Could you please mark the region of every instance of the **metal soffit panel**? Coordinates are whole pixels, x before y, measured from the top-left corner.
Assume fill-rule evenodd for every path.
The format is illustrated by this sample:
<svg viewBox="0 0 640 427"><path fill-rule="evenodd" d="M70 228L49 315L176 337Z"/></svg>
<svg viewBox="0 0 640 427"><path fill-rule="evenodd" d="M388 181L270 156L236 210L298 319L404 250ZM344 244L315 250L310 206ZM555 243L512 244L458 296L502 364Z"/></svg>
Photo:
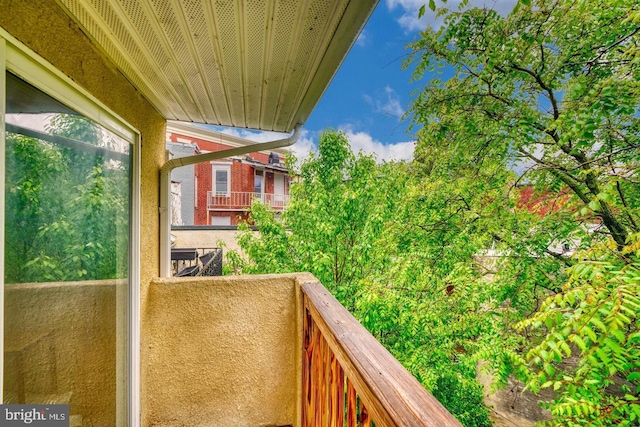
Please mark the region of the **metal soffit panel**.
<svg viewBox="0 0 640 427"><path fill-rule="evenodd" d="M285 132L290 132L297 123L304 123L321 96L372 11L378 0L58 0L68 12L132 83L168 119Z"/></svg>

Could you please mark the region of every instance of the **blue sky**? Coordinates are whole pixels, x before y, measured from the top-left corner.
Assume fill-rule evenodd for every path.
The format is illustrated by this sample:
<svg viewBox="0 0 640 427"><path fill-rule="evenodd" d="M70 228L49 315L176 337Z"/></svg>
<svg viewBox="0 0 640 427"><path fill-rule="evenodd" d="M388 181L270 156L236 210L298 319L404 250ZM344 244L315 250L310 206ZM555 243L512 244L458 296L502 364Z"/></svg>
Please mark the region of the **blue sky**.
<svg viewBox="0 0 640 427"><path fill-rule="evenodd" d="M408 119L402 120L402 116L410 106L413 91L420 87L420 82L410 84L411 69L403 70L402 65L408 53L406 45L419 37L419 31L426 28L429 23L436 28L441 23L435 20L435 14L428 9L424 17L418 21L418 9L426 0L381 0L328 88L305 124L299 140L292 148L298 159L305 157L315 147L322 131L328 128L342 129L347 135L353 150L374 153L381 160L408 160L412 158L414 143L412 135L407 133ZM502 14L507 14L518 0L470 0L472 5L494 8ZM267 132L258 133L237 129L220 130L259 142L281 138L282 134ZM461 0L447 0L447 6L455 9Z"/></svg>

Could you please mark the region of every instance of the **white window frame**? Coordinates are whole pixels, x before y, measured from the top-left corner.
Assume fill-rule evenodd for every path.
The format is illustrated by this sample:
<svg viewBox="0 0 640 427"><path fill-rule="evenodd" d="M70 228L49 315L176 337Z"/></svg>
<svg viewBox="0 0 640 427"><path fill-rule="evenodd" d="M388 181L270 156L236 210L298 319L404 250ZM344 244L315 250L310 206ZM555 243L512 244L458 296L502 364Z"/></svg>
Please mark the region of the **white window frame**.
<svg viewBox="0 0 640 427"><path fill-rule="evenodd" d="M265 169L255 168L254 169L254 184L253 186L254 190L253 191L254 195L258 195L258 197L262 200L264 200L265 189L266 185L266 173ZM255 191L255 180L258 175L258 171L262 173L261 178L261 187L259 195Z"/></svg>
<svg viewBox="0 0 640 427"><path fill-rule="evenodd" d="M140 170L140 133L111 111L97 99L49 63L0 27L0 163L4 172L5 156L6 71L9 71L59 101L99 124L131 144L132 167L131 182L130 253L130 262L127 314L127 379L126 396L116 396L117 401L126 401L125 410L118 422L119 426L125 423L131 427L138 427L140 423ZM4 228L5 219L4 215L5 203L4 196L5 180L4 173L0 173L0 385L3 383L4 329L4 248L5 241ZM4 400L0 386L0 402Z"/></svg>
<svg viewBox="0 0 640 427"><path fill-rule="evenodd" d="M194 174L194 209L198 209L198 175L196 174Z"/></svg>
<svg viewBox="0 0 640 427"><path fill-rule="evenodd" d="M230 197L231 193L231 165L228 163L224 163L212 162L212 194L215 196L223 196ZM227 174L227 186L226 193L218 192L216 184L216 171L225 171Z"/></svg>

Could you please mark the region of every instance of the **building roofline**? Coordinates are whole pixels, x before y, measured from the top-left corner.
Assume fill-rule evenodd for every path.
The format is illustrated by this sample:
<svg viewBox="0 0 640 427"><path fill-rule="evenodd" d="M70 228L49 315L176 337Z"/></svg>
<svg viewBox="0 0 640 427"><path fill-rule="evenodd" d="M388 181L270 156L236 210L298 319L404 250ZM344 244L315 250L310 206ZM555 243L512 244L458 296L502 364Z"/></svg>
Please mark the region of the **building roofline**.
<svg viewBox="0 0 640 427"><path fill-rule="evenodd" d="M210 129L187 122L167 121L166 133L173 133L216 143L227 145L231 147L242 147L261 144L259 141L251 141L247 139L231 135ZM288 149L277 148L269 151L256 151L261 153L268 154L274 152L284 156L290 151ZM282 134L282 137L286 137L286 134Z"/></svg>

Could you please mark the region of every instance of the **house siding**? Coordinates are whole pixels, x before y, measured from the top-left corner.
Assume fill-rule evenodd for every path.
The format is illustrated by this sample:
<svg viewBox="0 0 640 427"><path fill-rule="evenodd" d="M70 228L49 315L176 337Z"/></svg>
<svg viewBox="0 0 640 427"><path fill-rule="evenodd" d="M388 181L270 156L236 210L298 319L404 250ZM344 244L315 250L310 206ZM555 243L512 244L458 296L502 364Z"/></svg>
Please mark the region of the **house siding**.
<svg viewBox="0 0 640 427"><path fill-rule="evenodd" d="M194 225L194 208L195 180L193 179L195 171L194 165L188 165L176 168L171 173L171 180L180 184L181 197L180 198L180 207L182 223L174 225ZM178 158L195 155L196 147L190 144L174 143L169 143L167 146L173 158Z"/></svg>

